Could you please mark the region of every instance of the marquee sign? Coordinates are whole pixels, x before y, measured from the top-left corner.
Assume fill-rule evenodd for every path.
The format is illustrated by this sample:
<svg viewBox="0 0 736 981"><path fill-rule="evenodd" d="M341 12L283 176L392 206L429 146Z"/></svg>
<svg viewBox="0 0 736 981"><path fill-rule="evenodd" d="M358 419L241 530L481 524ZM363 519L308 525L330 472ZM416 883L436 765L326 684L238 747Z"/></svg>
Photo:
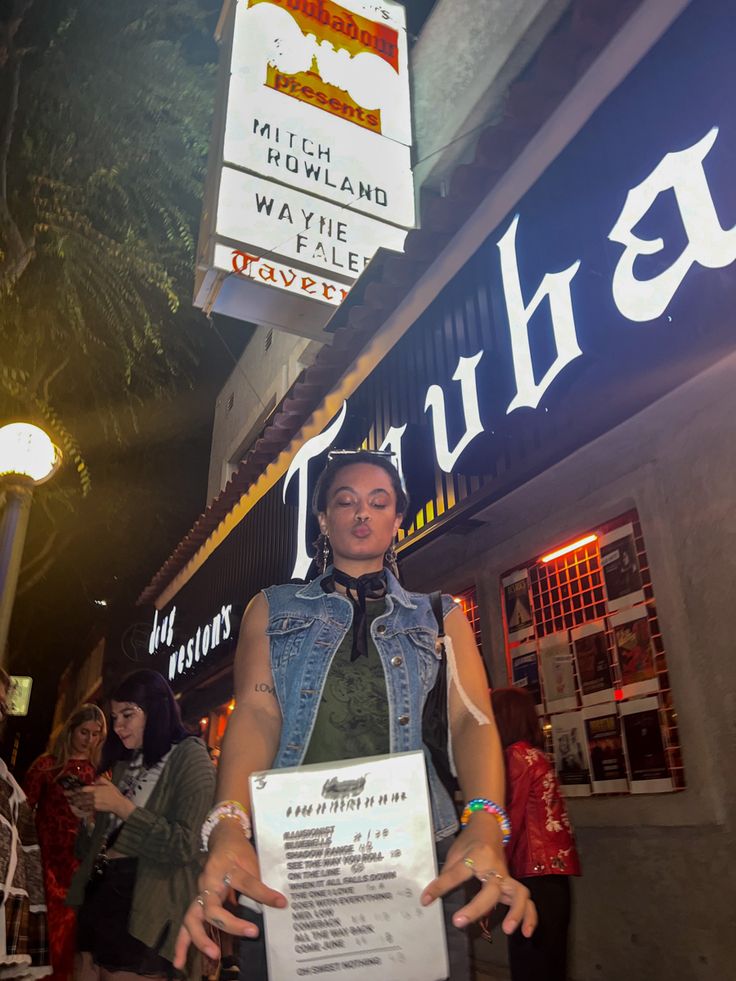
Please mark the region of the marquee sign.
<svg viewBox="0 0 736 981"><path fill-rule="evenodd" d="M407 230L415 224L411 153L411 127L404 5L378 0L235 0L222 55L230 61L227 88L220 94L226 106L219 132L215 133L216 161L208 176L209 190L202 227L195 302L216 311L294 329L294 310L300 310L310 323L324 324L380 246L401 251ZM301 276L343 288L304 291L298 288ZM267 277L267 264L286 269L287 286L279 274Z"/></svg>

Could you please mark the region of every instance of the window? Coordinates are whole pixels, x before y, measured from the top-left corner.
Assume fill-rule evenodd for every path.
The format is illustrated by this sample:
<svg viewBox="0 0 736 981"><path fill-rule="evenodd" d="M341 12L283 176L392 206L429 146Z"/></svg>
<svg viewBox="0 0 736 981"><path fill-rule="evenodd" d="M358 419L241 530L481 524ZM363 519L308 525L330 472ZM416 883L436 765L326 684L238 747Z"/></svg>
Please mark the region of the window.
<svg viewBox="0 0 736 981"><path fill-rule="evenodd" d="M676 716L643 536L637 511L632 510L594 529L583 529L578 537L547 550L500 577L509 683L529 690L535 699L563 789L570 796L618 793L657 793L685 787Z"/></svg>

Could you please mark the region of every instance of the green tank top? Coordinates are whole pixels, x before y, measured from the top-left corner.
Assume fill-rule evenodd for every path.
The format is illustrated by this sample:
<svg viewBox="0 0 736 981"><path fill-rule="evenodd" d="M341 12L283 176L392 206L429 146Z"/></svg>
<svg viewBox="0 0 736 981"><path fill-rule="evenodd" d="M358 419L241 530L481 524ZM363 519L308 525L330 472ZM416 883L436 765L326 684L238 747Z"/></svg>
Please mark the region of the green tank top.
<svg viewBox="0 0 736 981"><path fill-rule="evenodd" d="M313 731L303 763L321 763L390 753L389 714L385 674L378 652L370 632L373 621L385 611L385 599L367 603L368 653L351 662L352 638L352 627L348 632L335 653L325 684Z"/></svg>

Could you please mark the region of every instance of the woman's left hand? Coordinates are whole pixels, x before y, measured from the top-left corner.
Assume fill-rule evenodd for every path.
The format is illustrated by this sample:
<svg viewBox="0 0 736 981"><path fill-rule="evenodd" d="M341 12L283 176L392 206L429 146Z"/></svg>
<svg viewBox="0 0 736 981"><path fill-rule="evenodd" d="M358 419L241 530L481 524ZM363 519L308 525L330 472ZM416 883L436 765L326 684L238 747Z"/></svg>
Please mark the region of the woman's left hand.
<svg viewBox="0 0 736 981"><path fill-rule="evenodd" d="M524 937L530 937L537 926L537 912L528 889L521 883L509 876L499 834L487 834L484 829L472 821L458 836L449 851L446 862L439 876L429 883L421 897L422 905L427 906L436 899L456 889L469 879L477 878L482 886L472 900L454 914L453 925L462 929L491 912L499 902L510 908L501 925L504 932L511 935L520 925Z"/></svg>
<svg viewBox="0 0 736 981"><path fill-rule="evenodd" d="M79 792L89 798L95 811L112 813L123 820L127 819L135 808L134 804L119 791L117 787L104 777L99 777L93 785L84 788Z"/></svg>

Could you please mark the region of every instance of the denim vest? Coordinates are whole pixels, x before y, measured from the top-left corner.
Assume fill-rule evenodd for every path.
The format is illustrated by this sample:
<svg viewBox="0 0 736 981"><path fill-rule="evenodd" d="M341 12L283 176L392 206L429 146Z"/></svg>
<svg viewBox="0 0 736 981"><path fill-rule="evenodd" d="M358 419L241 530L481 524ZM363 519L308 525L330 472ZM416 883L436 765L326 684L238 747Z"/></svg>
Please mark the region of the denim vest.
<svg viewBox="0 0 736 981"><path fill-rule="evenodd" d="M310 741L325 683L334 655L352 625L353 609L350 600L339 592L325 593L321 586L322 576L305 585L279 585L264 589L269 608L267 633L269 637L271 668L282 717L280 744L273 765L274 769L301 765ZM422 749L422 707L437 677L439 657L436 651L437 623L427 595L405 591L398 581L387 571L388 588L385 612L372 621L371 632L383 666L388 700L391 753ZM458 825L454 804L437 776L428 753L424 750L427 769L435 837L439 840L456 832ZM449 595L443 595L443 609L446 616L456 605Z"/></svg>

